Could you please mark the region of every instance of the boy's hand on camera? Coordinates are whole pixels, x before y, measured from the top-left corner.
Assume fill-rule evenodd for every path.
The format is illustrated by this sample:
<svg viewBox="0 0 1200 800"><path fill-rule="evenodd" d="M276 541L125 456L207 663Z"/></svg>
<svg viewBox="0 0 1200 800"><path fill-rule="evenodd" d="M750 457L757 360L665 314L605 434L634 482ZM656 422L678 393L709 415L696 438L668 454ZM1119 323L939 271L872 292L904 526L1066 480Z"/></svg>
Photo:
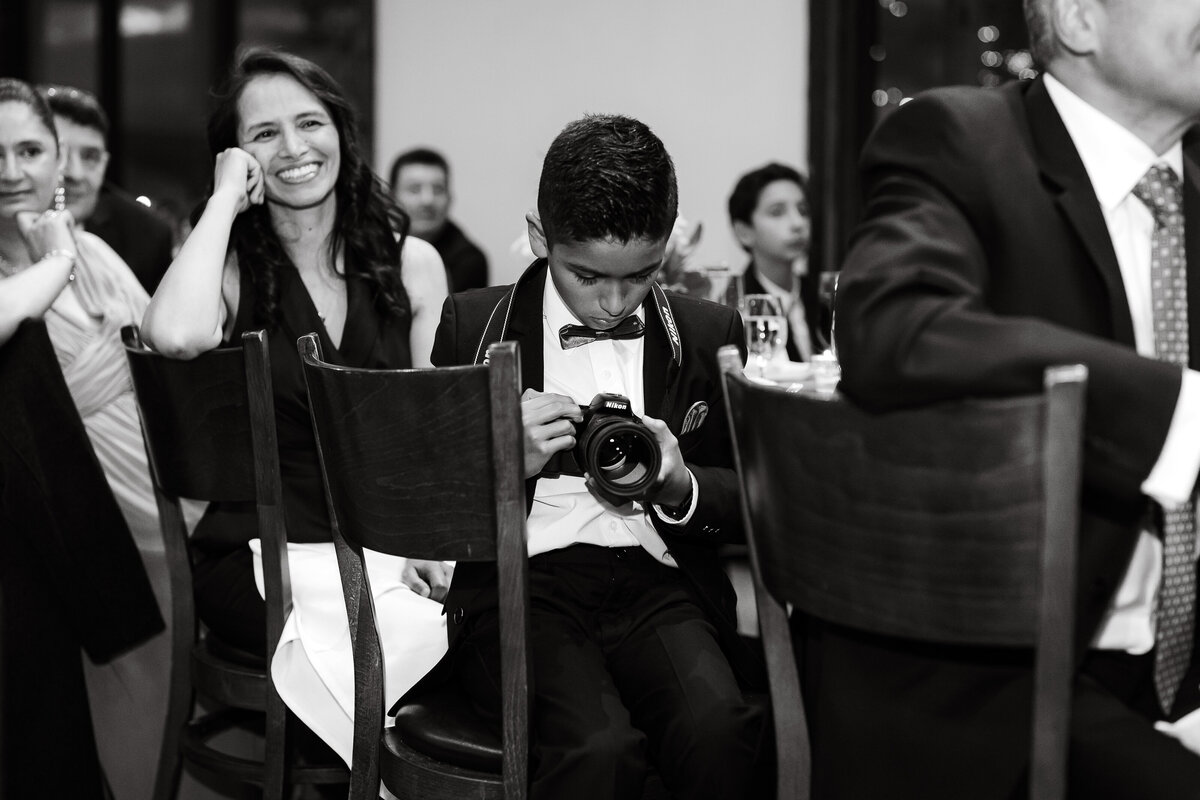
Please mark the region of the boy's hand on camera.
<svg viewBox="0 0 1200 800"><path fill-rule="evenodd" d="M582 413L578 405L570 398L560 394L541 392L527 388L522 395L521 409L524 432L525 478L530 478L540 473L547 462L554 453L570 449L575 446L574 423L582 421Z"/></svg>
<svg viewBox="0 0 1200 800"><path fill-rule="evenodd" d="M647 499L661 506L673 508L683 504L691 491L691 481L676 438L664 421L644 415L640 418L647 428L654 434L662 453L662 461L657 482L647 492Z"/></svg>

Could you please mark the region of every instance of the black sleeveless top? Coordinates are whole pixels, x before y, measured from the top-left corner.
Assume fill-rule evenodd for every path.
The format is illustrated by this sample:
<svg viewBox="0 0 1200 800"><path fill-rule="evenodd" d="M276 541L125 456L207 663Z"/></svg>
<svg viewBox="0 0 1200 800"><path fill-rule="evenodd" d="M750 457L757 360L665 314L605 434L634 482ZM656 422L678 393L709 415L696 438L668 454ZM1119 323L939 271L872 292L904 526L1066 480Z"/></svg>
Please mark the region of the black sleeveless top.
<svg viewBox="0 0 1200 800"><path fill-rule="evenodd" d="M296 340L303 335L316 331L326 361L340 366L399 369L411 367L410 334L412 315L408 298L401 288L402 315L384 317L376 308L372 290L362 279L347 278L348 301L345 326L340 349L333 345L298 272L290 268L279 273L279 327L268 332L268 347L270 356L287 535L290 542L322 542L331 540L324 490L309 413L308 400ZM193 545L211 554L234 549L258 536L255 513L252 504L212 504L192 536ZM230 343L237 343L244 332L264 326L254 321L254 289L249 270L242 268L238 311Z"/></svg>

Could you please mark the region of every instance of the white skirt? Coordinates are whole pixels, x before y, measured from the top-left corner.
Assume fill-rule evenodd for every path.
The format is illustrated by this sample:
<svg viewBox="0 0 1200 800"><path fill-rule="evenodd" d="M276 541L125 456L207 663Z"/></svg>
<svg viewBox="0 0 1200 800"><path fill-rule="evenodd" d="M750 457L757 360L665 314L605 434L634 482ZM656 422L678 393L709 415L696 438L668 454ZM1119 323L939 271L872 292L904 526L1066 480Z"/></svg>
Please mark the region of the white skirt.
<svg viewBox="0 0 1200 800"><path fill-rule="evenodd" d="M349 627L333 543L288 544L288 557L294 609L286 622L270 669L281 698L299 719L323 740L349 765L352 757L354 698L354 669ZM386 710L434 666L447 651L447 630L442 604L416 594L400 581L406 559L365 550L366 567L370 579L384 662L384 726L395 724ZM259 593L264 593L259 539L250 541Z"/></svg>

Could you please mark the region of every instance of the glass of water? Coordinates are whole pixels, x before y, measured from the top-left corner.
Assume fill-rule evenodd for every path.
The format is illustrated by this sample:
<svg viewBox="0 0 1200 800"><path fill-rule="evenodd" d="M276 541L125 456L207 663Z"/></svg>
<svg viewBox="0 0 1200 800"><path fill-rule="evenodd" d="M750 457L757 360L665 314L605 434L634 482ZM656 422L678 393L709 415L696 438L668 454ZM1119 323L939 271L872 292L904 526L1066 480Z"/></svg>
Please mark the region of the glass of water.
<svg viewBox="0 0 1200 800"><path fill-rule="evenodd" d="M748 294L743 297L742 310L747 346L747 374L760 376L764 374L768 365L786 352L787 332L787 321L780 299L770 294Z"/></svg>

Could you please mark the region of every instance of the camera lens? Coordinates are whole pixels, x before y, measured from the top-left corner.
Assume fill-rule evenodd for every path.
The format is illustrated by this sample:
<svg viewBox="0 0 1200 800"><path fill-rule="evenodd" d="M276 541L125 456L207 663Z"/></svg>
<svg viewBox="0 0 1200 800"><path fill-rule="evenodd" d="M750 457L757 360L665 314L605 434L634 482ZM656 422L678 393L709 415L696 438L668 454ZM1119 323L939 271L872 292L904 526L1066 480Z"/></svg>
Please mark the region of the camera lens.
<svg viewBox="0 0 1200 800"><path fill-rule="evenodd" d="M647 475L651 458L645 439L626 430L605 438L596 451L596 464L603 479L621 486L636 485Z"/></svg>
<svg viewBox="0 0 1200 800"><path fill-rule="evenodd" d="M620 497L634 497L639 495L655 481L661 462L661 453L651 432L638 422L627 419L608 417L589 427L580 438L581 456L580 462L602 489L612 495Z"/></svg>

